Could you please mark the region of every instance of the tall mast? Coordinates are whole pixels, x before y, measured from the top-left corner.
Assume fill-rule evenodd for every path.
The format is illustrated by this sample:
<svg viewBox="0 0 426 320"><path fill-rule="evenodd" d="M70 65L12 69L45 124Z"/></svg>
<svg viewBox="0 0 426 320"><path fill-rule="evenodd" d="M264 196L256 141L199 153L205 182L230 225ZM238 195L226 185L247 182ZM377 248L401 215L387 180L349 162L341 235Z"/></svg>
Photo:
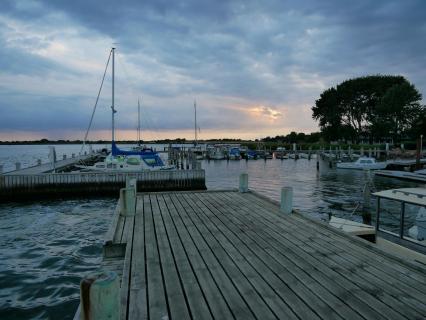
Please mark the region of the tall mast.
<svg viewBox="0 0 426 320"><path fill-rule="evenodd" d="M112 113L112 141L116 140L115 139L115 130L114 115L116 112L115 108L114 94L115 68L115 49L113 46L112 51L112 107L111 105Z"/></svg>
<svg viewBox="0 0 426 320"><path fill-rule="evenodd" d="M140 129L141 131L140 124L140 102L138 97L138 134L137 136L138 142L139 147L141 143L141 138Z"/></svg>
<svg viewBox="0 0 426 320"><path fill-rule="evenodd" d="M196 102L194 99L194 119L195 117L194 125L195 141L194 145L196 146L197 144L197 113L196 106Z"/></svg>

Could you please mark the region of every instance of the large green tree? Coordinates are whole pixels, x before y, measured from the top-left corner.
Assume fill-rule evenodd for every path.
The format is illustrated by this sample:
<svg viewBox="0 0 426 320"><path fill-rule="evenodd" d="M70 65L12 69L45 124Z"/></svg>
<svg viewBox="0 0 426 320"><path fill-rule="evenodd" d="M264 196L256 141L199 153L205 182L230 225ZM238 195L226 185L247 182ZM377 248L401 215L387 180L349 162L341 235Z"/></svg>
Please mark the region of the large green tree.
<svg viewBox="0 0 426 320"><path fill-rule="evenodd" d="M325 138L329 140L345 139L355 141L362 139L376 140L388 138L398 139L404 134L409 132L421 113L424 112L424 106L420 106L421 95L414 86L401 76L374 75L347 80L333 88L325 90L312 108L314 119L318 121Z"/></svg>

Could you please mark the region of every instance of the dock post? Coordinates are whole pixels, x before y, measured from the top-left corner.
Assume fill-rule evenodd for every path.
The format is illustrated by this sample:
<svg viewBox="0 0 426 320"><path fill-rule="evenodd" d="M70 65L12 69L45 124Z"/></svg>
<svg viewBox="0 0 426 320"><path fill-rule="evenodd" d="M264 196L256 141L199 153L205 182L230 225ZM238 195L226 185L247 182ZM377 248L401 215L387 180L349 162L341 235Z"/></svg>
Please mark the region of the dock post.
<svg viewBox="0 0 426 320"><path fill-rule="evenodd" d="M120 300L119 296L120 290L120 286L119 279L116 273L111 271L109 272L99 272L88 275L81 281L80 288L80 302L81 304L80 319L84 320L97 319L103 319L120 320Z"/></svg>
<svg viewBox="0 0 426 320"><path fill-rule="evenodd" d="M290 214L292 213L293 195L293 188L291 187L283 187L281 190L281 198L280 211L285 214Z"/></svg>
<svg viewBox="0 0 426 320"><path fill-rule="evenodd" d="M129 188L124 188L120 189L120 198L121 210L120 214L123 216L131 216L135 215L136 209L136 192L135 188L131 187Z"/></svg>
<svg viewBox="0 0 426 320"><path fill-rule="evenodd" d="M240 173L239 184L239 192L243 193L248 192L248 174L246 173L242 173L241 175Z"/></svg>
<svg viewBox="0 0 426 320"><path fill-rule="evenodd" d="M138 178L134 177L127 175L126 178L126 189L130 188L134 188L136 194L137 192L137 179Z"/></svg>
<svg viewBox="0 0 426 320"><path fill-rule="evenodd" d="M319 165L320 154L318 150L317 149L316 156L316 167L317 171L319 171L320 163Z"/></svg>
<svg viewBox="0 0 426 320"><path fill-rule="evenodd" d="M372 150L370 147L368 152L369 154L370 159L372 155Z"/></svg>
<svg viewBox="0 0 426 320"><path fill-rule="evenodd" d="M67 157L65 153L63 156L63 160L66 160Z"/></svg>
<svg viewBox="0 0 426 320"><path fill-rule="evenodd" d="M21 163L20 162L16 162L15 164L16 170L17 171L21 169Z"/></svg>

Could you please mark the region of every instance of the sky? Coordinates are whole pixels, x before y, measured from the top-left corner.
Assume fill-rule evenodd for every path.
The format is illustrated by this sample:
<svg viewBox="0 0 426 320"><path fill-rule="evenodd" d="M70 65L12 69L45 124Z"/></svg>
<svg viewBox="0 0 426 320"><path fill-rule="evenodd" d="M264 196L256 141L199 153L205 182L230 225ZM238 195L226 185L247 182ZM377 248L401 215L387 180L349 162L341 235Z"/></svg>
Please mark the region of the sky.
<svg viewBox="0 0 426 320"><path fill-rule="evenodd" d="M194 139L194 99L197 104L199 139L232 138L252 139L287 134L292 131L309 133L320 130L312 117L311 108L322 91L347 79L372 74L403 75L426 95L426 0L344 0L210 1L196 0L192 1L138 0L129 1L55 0L0 0L0 140L63 139L82 139L89 122L111 47L116 47L115 66L116 140L136 139L138 122L138 98L141 104L142 140L173 138ZM88 139L111 139L111 70L109 66Z"/></svg>

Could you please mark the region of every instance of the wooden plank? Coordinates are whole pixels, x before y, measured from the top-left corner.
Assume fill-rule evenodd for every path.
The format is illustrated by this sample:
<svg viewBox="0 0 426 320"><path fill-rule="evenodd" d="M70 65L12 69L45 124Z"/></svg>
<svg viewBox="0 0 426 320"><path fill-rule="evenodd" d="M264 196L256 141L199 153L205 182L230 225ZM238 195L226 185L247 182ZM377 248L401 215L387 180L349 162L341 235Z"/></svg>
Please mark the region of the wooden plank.
<svg viewBox="0 0 426 320"><path fill-rule="evenodd" d="M209 230L211 235L216 239L238 267L240 271L256 289L260 296L260 300L264 300L273 311L277 318L296 319L298 315L300 318L319 319L318 315L306 304L298 298L294 291L290 290L287 283L281 281L278 276L269 270L266 264L262 261L249 250L246 251L245 244L241 242L239 238L241 231L237 226L239 232L238 236L234 236L223 226L219 220L215 218L210 205L201 201L201 198L206 194L195 194L191 195L186 195L188 202L202 209L195 212L199 220L199 224L203 224ZM329 319L336 319L336 313L329 308L327 315ZM230 228L236 227L231 223ZM223 215L223 212L218 213ZM327 308L322 308L326 311ZM337 319L342 319L338 316Z"/></svg>
<svg viewBox="0 0 426 320"><path fill-rule="evenodd" d="M289 308L284 304L279 304L276 294L259 276L256 271L249 264L245 263L244 258L235 251L232 250L232 246L222 239L215 238L212 233L215 231L210 230L208 224L206 225L204 220L199 216L200 210L204 210L203 203L190 203L192 197L185 195L184 196L196 213L190 217L194 223L203 235L207 243L210 247L213 253L221 263L232 281L251 308L256 317L266 319L273 319L278 318L278 313L284 313L288 317L292 317L296 318Z"/></svg>
<svg viewBox="0 0 426 320"><path fill-rule="evenodd" d="M112 220L109 228L105 236L104 243L104 245L112 244L114 241L114 236L116 232L120 215L120 199L119 199L116 206L114 211Z"/></svg>
<svg viewBox="0 0 426 320"><path fill-rule="evenodd" d="M165 226L165 230L173 256L183 289L184 289L192 318L199 319L213 319L204 293L201 289L200 285L186 253L178 236L170 217L170 213L164 198L163 195L158 195L157 198L158 203L161 213L161 217Z"/></svg>
<svg viewBox="0 0 426 320"><path fill-rule="evenodd" d="M172 251L171 250L168 238L166 233L157 199L157 195L153 194L150 196L155 235L155 237L157 242L162 273L164 281L165 289L167 296L168 306L171 318L182 319L189 319L191 318L186 296L184 292L178 269L177 269Z"/></svg>
<svg viewBox="0 0 426 320"><path fill-rule="evenodd" d="M289 220L289 223L296 223L301 228L305 227L310 228L314 228L327 239L333 234L333 241L329 241L329 245L345 249L347 251L351 252L352 255L359 257L366 257L367 264L376 269L378 264L370 262L381 260L379 271L383 271L392 277L395 277L408 284L416 288L418 283L426 284L426 277L423 276L423 272L409 272L413 269L406 263L402 263L396 259L392 259L393 263L384 263L390 258L389 254L385 254L368 243L357 238L358 241L347 242L347 237L338 235L336 232L332 232L328 226L324 226L320 224L314 224L301 215L296 214L291 216L293 220ZM275 219L278 213L276 205L275 205L267 201L263 202L261 198L257 195L248 193L247 197L252 199L258 203L261 201L263 207L272 210L272 212L266 212L270 219ZM297 223L293 221L297 219Z"/></svg>
<svg viewBox="0 0 426 320"><path fill-rule="evenodd" d="M292 215L292 219L288 221L309 233L315 228L316 232L323 236L318 239L326 243L320 247L324 249L331 248L335 248L343 253L340 255L350 263L359 263L360 260L366 264L362 268L369 272L367 273L375 276L371 279L374 283L375 279L380 279L393 287L396 286L402 291L406 293L411 293L416 290L415 297L420 301L426 301L426 296L425 291L420 289L419 283L424 286L424 281L415 281L414 279L424 280L423 273L418 275L418 272L406 272L409 270L408 266L400 266L400 273L394 269L389 269L389 265L399 264L399 262L393 260L389 260L389 257L384 257L379 250L376 255L369 250L364 250L363 247L354 245L351 241L348 245L345 245L345 238L334 233L332 229L326 229L323 227L314 228L317 227L299 215ZM348 246L353 247L353 250L348 251Z"/></svg>
<svg viewBox="0 0 426 320"><path fill-rule="evenodd" d="M371 285L371 281L375 282L367 273L362 276L357 276L357 272L362 274L362 265L356 264L346 264L338 257L346 252L344 250L325 253L321 250L327 250L324 245L318 244L319 239L313 237L315 231L305 232L301 230L297 230L293 229L288 231L276 229L272 234L276 234L278 238L284 237L289 241L302 248L308 255L309 259L317 259L317 263L323 263L328 268L334 271L340 271L339 274L348 280L348 285L356 285L367 293L370 292L370 297L366 303L377 309L394 318L404 316L404 314L399 315L394 312L401 312L401 308L405 308L407 313L417 313L409 309L403 304L383 290L384 282L377 282L376 285ZM258 214L264 209L260 206L256 207L257 206L250 202L252 214ZM277 223L269 225L272 229L276 228ZM255 221L262 223L264 219L262 218ZM291 237L286 236L287 232L291 232ZM397 297L400 299L404 298L401 294ZM387 287L386 289L392 292L391 288ZM359 297L363 299L366 295ZM306 234L310 236L302 237ZM291 220L291 217L285 221ZM232 202L236 201L234 198Z"/></svg>
<svg viewBox="0 0 426 320"><path fill-rule="evenodd" d="M182 213L184 209L177 200L173 201L170 194L163 194L163 198L168 209L167 214L163 216L171 236L174 233L178 238L171 237L170 238L175 248L181 247L181 250L176 249L176 255L183 250L183 254L178 255L185 261L184 256L186 256L194 276L199 284L202 295L194 296L188 295L190 307L192 303L199 304L201 308L203 304L202 296L207 302L207 306L211 313L215 319L230 319L234 317L221 292L215 281L211 272L200 254L187 229L179 215L178 210ZM194 318L198 314L192 307ZM200 318L208 317L207 313L206 315ZM173 238L177 241L172 241Z"/></svg>
<svg viewBox="0 0 426 320"><path fill-rule="evenodd" d="M245 242L247 247L251 249L255 249L259 256L273 271L277 273L282 280L289 284L302 283L306 286L308 290L315 294L318 301L323 300L322 303L327 304L339 313L344 319L359 319L358 312L371 319L380 319L381 317L378 313L371 309L365 309L365 303L351 295L348 295L348 290L323 276L323 272L315 272L318 271L303 260L300 264L291 257L285 256L289 249L285 248L280 252L275 252L269 248L282 245L274 239L266 241L259 235L268 232L257 223L253 223L247 218L248 214L241 217L236 209L226 203L226 199L222 199L222 194L218 194L218 199L232 210L232 214L223 214L220 218L223 224L231 227L231 221L245 231L237 235ZM212 207L217 207L217 203L210 199L210 203ZM302 293L301 297L305 299L309 298L315 300L315 297L309 297ZM312 304L307 300L307 304L313 306L317 303ZM315 310L321 310L321 306L317 306Z"/></svg>
<svg viewBox="0 0 426 320"><path fill-rule="evenodd" d="M145 232L146 272L148 292L147 296L148 306L148 319L166 319L170 317L167 299L167 294L165 290L163 275L161 271L161 265L158 250L153 221L153 214L151 204L151 202L148 203L144 203L144 222Z"/></svg>
<svg viewBox="0 0 426 320"><path fill-rule="evenodd" d="M234 283L232 281L217 258L212 252L210 248L205 241L203 233L202 235L189 217L193 213L193 209L186 203L179 200L183 198L179 194L178 198L172 194L172 198L176 206L181 219L203 259L216 284L219 288L228 306L236 319L254 319L255 317L251 308L240 294Z"/></svg>
<svg viewBox="0 0 426 320"><path fill-rule="evenodd" d="M134 233L132 252L131 273L131 279L129 295L129 319L148 319L148 312L147 307L148 303L147 299L147 287L145 263L145 254L146 256L145 245L144 218L144 207L150 205L148 196L143 195L137 197Z"/></svg>
<svg viewBox="0 0 426 320"><path fill-rule="evenodd" d="M120 309L121 315L121 319L126 319L128 310L128 303L129 287L131 279L130 277L132 256L133 233L134 231L134 217L126 217L126 223L123 235L124 238L123 243L126 243L126 250L124 260L123 273L120 291L121 311Z"/></svg>

